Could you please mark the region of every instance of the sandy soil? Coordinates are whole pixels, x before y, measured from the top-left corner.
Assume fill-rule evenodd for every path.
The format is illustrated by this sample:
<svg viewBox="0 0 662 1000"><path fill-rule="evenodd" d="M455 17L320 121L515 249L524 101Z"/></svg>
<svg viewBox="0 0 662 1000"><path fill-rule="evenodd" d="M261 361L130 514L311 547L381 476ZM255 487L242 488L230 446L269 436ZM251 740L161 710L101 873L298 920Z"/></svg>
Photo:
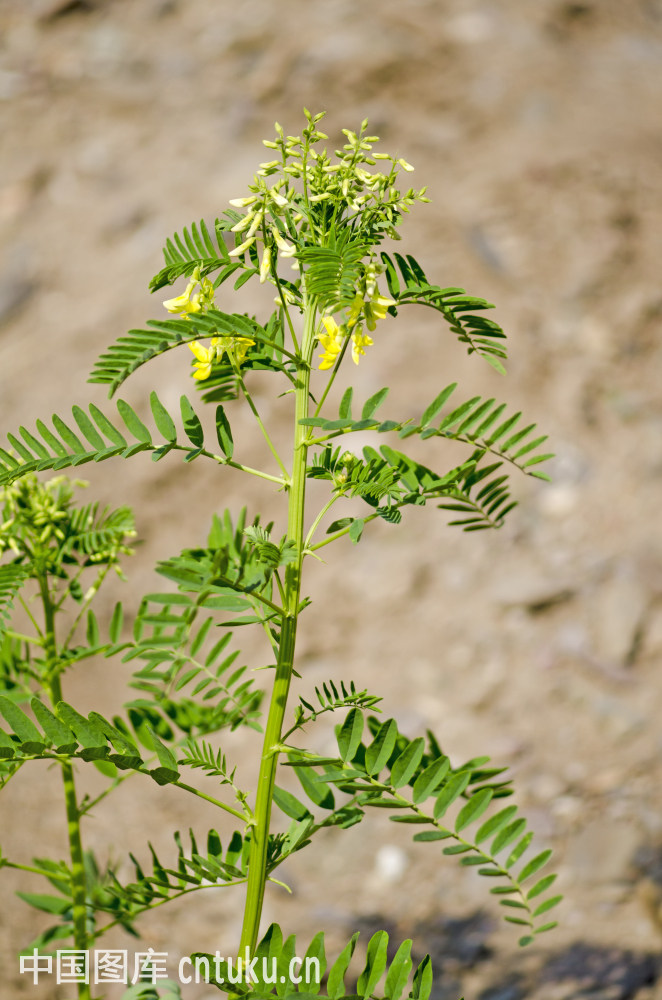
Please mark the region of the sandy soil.
<svg viewBox="0 0 662 1000"><path fill-rule="evenodd" d="M161 308L146 292L164 237L194 218L214 216L245 188L275 119L299 133L302 105L328 111L327 129L334 137L366 116L387 147L408 157L433 200L406 223L405 240L440 284L458 284L493 300L512 341L508 380L470 358L426 315L386 329L354 381L361 395L391 383L394 412L412 412L455 377L469 393L498 394L543 426L556 452L551 487L516 481L522 504L502 533L462 536L431 510L414 511L398 531L385 524L355 548L339 546L308 577L313 603L303 630L301 664L307 685L340 675L385 696L384 708L411 735L430 725L456 760L483 752L514 769L519 802L541 841L554 846L565 901L561 926L535 953L520 954L478 881L375 817L345 835L331 835L287 866L293 895L270 891L265 916L296 932L323 926L337 945L359 924L414 936L418 953L430 950L438 973L436 1000L597 997L612 1000L661 998L662 740L660 735L662 626L661 449L662 5L658 0L407 0L292 0L227 3L208 0L0 0L0 214L3 232L0 274L0 424L6 428L103 396L84 380L102 348ZM121 595L128 602L151 582L154 558L202 540L212 510L245 504L278 515L277 500L238 477L139 459L85 470L96 497L134 505L143 544ZM218 817L170 793L128 784L114 807L88 824L90 843L101 853L146 855L148 839L167 850L173 828L206 830ZM59 791L47 769L36 766L4 792L3 849L22 861L62 845ZM145 943L172 956L235 945L241 902L212 892L198 903L157 910L142 926ZM15 952L40 926L32 911L12 899L17 880L3 873L1 998L68 996L52 987L35 989L18 976ZM116 708L123 700L126 674L104 662L74 681L68 692L90 708ZM164 401L174 401L186 383L180 360L171 356L128 384L125 395L139 407L156 375ZM249 738L239 734L227 744L250 781ZM246 458L259 458L258 445L247 439ZM218 995L191 987L186 998Z"/></svg>

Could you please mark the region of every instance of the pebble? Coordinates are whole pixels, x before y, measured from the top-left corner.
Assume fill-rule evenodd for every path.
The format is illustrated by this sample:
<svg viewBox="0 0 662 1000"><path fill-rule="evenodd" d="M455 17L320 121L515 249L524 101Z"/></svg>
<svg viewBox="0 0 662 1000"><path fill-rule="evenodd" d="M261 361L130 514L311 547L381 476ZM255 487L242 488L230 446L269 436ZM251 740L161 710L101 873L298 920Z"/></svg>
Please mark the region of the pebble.
<svg viewBox="0 0 662 1000"><path fill-rule="evenodd" d="M22 277L14 277L10 274L0 279L0 324L7 322L23 310L36 290L36 284L32 280Z"/></svg>
<svg viewBox="0 0 662 1000"><path fill-rule="evenodd" d="M562 796L565 788L563 780L557 774L542 774L535 777L531 789L531 795L540 802L552 804Z"/></svg>
<svg viewBox="0 0 662 1000"><path fill-rule="evenodd" d="M564 825L568 826L572 826L578 822L584 810L585 806L581 799L571 795L562 795L554 800L551 805L551 811L555 818L564 821Z"/></svg>
<svg viewBox="0 0 662 1000"><path fill-rule="evenodd" d="M574 832L568 843L565 859L565 864L570 868L574 880L583 884L606 885L623 879L627 876L632 858L640 841L640 834L638 828L628 822L610 823L602 817L586 822L581 830ZM571 808L575 819L579 819L586 808L582 800L574 799Z"/></svg>
<svg viewBox="0 0 662 1000"><path fill-rule="evenodd" d="M494 27L492 19L485 11L473 10L475 11L465 11L444 19L444 31L452 40L462 44L477 44L489 40L493 34Z"/></svg>
<svg viewBox="0 0 662 1000"><path fill-rule="evenodd" d="M386 844L379 848L375 856L375 873L382 883L393 883L399 881L406 870L408 865L408 858L404 851L396 845L392 845Z"/></svg>
<svg viewBox="0 0 662 1000"><path fill-rule="evenodd" d="M662 606L655 606L649 613L646 619L642 645L642 654L652 656L659 655L662 651Z"/></svg>
<svg viewBox="0 0 662 1000"><path fill-rule="evenodd" d="M597 625L594 631L594 645L596 653L610 665L626 666L637 631L643 621L648 602L648 596L632 566L624 565L618 567L614 575L599 588L593 608L594 616Z"/></svg>
<svg viewBox="0 0 662 1000"><path fill-rule="evenodd" d="M538 503L543 514L555 517L563 517L571 513L578 505L580 498L580 494L577 488L569 484L561 484L550 487L539 494Z"/></svg>

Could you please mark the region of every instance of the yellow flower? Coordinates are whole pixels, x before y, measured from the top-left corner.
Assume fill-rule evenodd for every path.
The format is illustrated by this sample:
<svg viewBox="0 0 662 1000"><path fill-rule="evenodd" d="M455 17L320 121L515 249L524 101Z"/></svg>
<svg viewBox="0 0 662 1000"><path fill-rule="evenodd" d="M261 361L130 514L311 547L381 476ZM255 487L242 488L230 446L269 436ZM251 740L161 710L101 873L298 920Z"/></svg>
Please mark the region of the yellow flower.
<svg viewBox="0 0 662 1000"><path fill-rule="evenodd" d="M372 331L376 328L376 321L385 318L388 308L396 304L394 300L380 295L376 288L370 301L364 304L366 324L369 330Z"/></svg>
<svg viewBox="0 0 662 1000"><path fill-rule="evenodd" d="M286 258L287 257L292 257L296 252L296 248L294 245L288 244L276 226L271 226L271 232L280 251L280 257Z"/></svg>
<svg viewBox="0 0 662 1000"><path fill-rule="evenodd" d="M269 246L265 246L263 253L260 269L260 283L264 283L267 279L270 273L271 261L271 249Z"/></svg>
<svg viewBox="0 0 662 1000"><path fill-rule="evenodd" d="M227 352L229 357L233 356L239 366L245 359L249 348L255 345L255 341L249 338L236 335L229 335L216 338L217 348L216 347L218 360L222 360L223 354Z"/></svg>
<svg viewBox="0 0 662 1000"><path fill-rule="evenodd" d="M249 348L255 345L255 341L249 338L237 335L213 336L209 348L204 348L197 340L188 344L196 359L194 366L195 370L192 377L197 380L205 380L211 375L213 362L221 360L226 352L230 358L234 358L237 364L241 365L245 359Z"/></svg>
<svg viewBox="0 0 662 1000"><path fill-rule="evenodd" d="M245 252L249 247L255 243L255 237L253 236L247 239L242 243L236 247L232 250L228 252L228 256L236 256Z"/></svg>
<svg viewBox="0 0 662 1000"><path fill-rule="evenodd" d="M214 286L210 279L200 277L200 266L194 269L185 291L180 295L163 302L164 307L171 313L178 313L183 319L189 314L208 310L214 303ZM201 284L199 292L193 293L197 284Z"/></svg>
<svg viewBox="0 0 662 1000"><path fill-rule="evenodd" d="M192 277L187 286L184 292L180 295L162 302L167 311L171 313L178 313L181 317L185 318L188 314L200 311L201 307L199 300L199 294L193 294L194 289L198 283L196 278Z"/></svg>
<svg viewBox="0 0 662 1000"><path fill-rule="evenodd" d="M212 338L210 348L204 348L197 340L188 344L196 359L194 366L195 370L193 374L194 379L199 380L205 380L210 376L212 369L212 364L216 357L217 353L218 337Z"/></svg>
<svg viewBox="0 0 662 1000"><path fill-rule="evenodd" d="M355 364L358 365L361 356L365 355L365 347L370 346L374 343L373 339L367 334L362 332L360 327L352 333L352 358Z"/></svg>
<svg viewBox="0 0 662 1000"><path fill-rule="evenodd" d="M342 349L345 337L345 332L344 327L339 327L332 317L327 316L321 318L327 332L318 336L319 343L325 349L320 356L319 370L327 370L333 367L339 354Z"/></svg>
<svg viewBox="0 0 662 1000"><path fill-rule="evenodd" d="M364 301L361 295L356 295L350 306L347 322L348 329L350 329L357 323L364 305Z"/></svg>

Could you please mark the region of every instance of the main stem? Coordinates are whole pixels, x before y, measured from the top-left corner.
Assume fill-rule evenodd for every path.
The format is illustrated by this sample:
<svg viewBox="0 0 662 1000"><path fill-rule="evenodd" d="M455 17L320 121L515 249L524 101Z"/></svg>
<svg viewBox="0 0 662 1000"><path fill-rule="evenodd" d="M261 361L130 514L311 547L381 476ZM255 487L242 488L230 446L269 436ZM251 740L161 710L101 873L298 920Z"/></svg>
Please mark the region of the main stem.
<svg viewBox="0 0 662 1000"><path fill-rule="evenodd" d="M241 958L253 953L257 942L265 892L268 840L278 755L276 748L280 743L294 661L304 544L304 522L306 467L306 436L309 429L299 421L308 416L310 369L315 332L315 306L307 303L304 313L304 327L301 362L298 369L295 390L295 417L292 472L288 498L288 539L294 542L297 558L286 566L284 581L284 609L274 683L266 726L256 794L255 824L252 828L246 900L239 954Z"/></svg>
<svg viewBox="0 0 662 1000"><path fill-rule="evenodd" d="M72 911L74 948L84 952L88 948L86 892L86 881L80 827L80 813L76 791L74 773L71 762L61 762L64 791L71 870ZM54 705L63 700L60 679L57 673L57 661L58 657L55 630L55 617L46 579L41 578L39 582L45 618L45 637L44 646L46 654L47 669L51 675L48 686L51 700ZM77 982L78 1000L93 1000L89 984Z"/></svg>

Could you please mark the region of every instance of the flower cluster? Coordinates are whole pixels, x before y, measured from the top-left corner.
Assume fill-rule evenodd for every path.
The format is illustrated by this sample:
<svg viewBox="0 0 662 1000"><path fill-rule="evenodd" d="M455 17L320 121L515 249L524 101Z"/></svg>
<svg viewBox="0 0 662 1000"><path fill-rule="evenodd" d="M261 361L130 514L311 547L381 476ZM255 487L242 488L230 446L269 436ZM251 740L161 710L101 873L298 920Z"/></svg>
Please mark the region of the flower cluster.
<svg viewBox="0 0 662 1000"><path fill-rule="evenodd" d="M74 490L90 485L85 481L59 475L42 482L33 472L0 490L0 556L9 551L20 558L16 562L22 562L26 554L43 568L55 566L59 555L66 552L69 562L77 553L87 565L101 562L116 564L120 554L133 554L127 544L128 540L136 535L131 512L127 507L111 513L106 509L100 512L98 503L81 508L74 507ZM90 554L88 542L91 532L97 532L96 550Z"/></svg>
<svg viewBox="0 0 662 1000"><path fill-rule="evenodd" d="M354 363L358 365L361 357L365 354L365 348L374 344L372 337L364 331L360 323L361 318L371 333L375 331L377 320L385 318L388 308L396 304L394 300L381 295L377 285L377 274L380 266L372 262L366 266L355 297L349 307L346 322L341 326L330 316L324 316L321 320L327 332L318 334L318 340L323 349L319 359L319 370L326 370L333 368L347 338L351 334L352 346L351 352Z"/></svg>
<svg viewBox="0 0 662 1000"><path fill-rule="evenodd" d="M164 301L163 304L168 312L180 315L184 319L190 314L204 312L214 305L214 286L211 280L200 276L200 266L194 269L185 291L180 295ZM193 292L197 285L200 286L198 292Z"/></svg>
<svg viewBox="0 0 662 1000"><path fill-rule="evenodd" d="M188 344L195 357L193 377L197 380L204 380L210 377L214 361L220 361L226 353L231 362L241 365L245 359L249 348L255 344L255 340L237 335L212 336L209 348L204 347L197 341ZM214 285L208 278L200 278L200 267L196 267L184 292L180 295L163 302L164 307L171 313L178 313L183 319L193 313L204 313L214 305ZM199 291L193 291L199 284Z"/></svg>
<svg viewBox="0 0 662 1000"><path fill-rule="evenodd" d="M193 378L197 380L206 380L211 374L213 362L222 360L224 354L227 353L229 360L241 365L245 359L249 348L255 344L254 340L238 335L233 336L222 336L212 337L209 348L204 347L197 341L191 342L189 346L195 357Z"/></svg>
<svg viewBox="0 0 662 1000"><path fill-rule="evenodd" d="M333 157L317 144L328 138L317 126L323 116L306 113L307 125L301 136L287 136L277 122L275 140L264 140L265 146L274 152L275 158L261 164L245 197L231 199L225 229L234 234L236 245L227 253L238 262L229 269L240 267L277 287L276 303L287 312L292 305L301 310L312 300L316 300L323 318L317 338L322 350L318 365L321 370L332 369L348 345L355 365L373 342L371 334L395 301L380 294L376 280L382 269L375 251L386 235L398 239L397 228L402 215L417 201L426 201L425 188L400 190L397 175L415 169L404 159L374 150L379 138L367 134L367 119L358 132L343 130L346 141ZM216 336L206 348L196 342L190 345L196 359L194 377L200 381L210 377L213 363L227 353L232 363L241 364L253 342L248 338ZM196 268L183 294L163 302L166 309L183 317L206 311L214 305L214 284ZM347 273L347 268L354 267L350 285L340 298L333 287L334 275ZM300 275L289 281L279 276L278 263L287 260ZM332 315L342 308L346 315L341 319ZM335 269L333 254L337 252L340 265ZM321 259L310 254L320 249ZM352 250L358 248L358 255L352 258Z"/></svg>
<svg viewBox="0 0 662 1000"><path fill-rule="evenodd" d="M282 127L276 122L276 140L263 140L264 145L278 154L278 158L261 163L246 196L229 201L234 208L247 210L230 229L242 238L229 254L238 257L250 250L255 255L258 242L263 244L259 270L261 282L270 281L278 286L274 258L290 259L294 270L300 270L299 251L310 245L324 245L330 228L350 225L366 236L369 243L377 244L386 235L399 239L396 229L402 215L417 201L426 202L425 189L401 191L396 182L400 171L411 172L414 168L406 161L390 154L372 151L379 137L366 135L367 119L362 124L359 133L343 130L347 141L332 161L326 149L316 150L315 145L329 137L317 128L323 114L313 115L306 111L308 126L301 136L285 136ZM286 305L293 297L280 287L278 303ZM380 160L390 162L390 169L385 172L372 170Z"/></svg>

